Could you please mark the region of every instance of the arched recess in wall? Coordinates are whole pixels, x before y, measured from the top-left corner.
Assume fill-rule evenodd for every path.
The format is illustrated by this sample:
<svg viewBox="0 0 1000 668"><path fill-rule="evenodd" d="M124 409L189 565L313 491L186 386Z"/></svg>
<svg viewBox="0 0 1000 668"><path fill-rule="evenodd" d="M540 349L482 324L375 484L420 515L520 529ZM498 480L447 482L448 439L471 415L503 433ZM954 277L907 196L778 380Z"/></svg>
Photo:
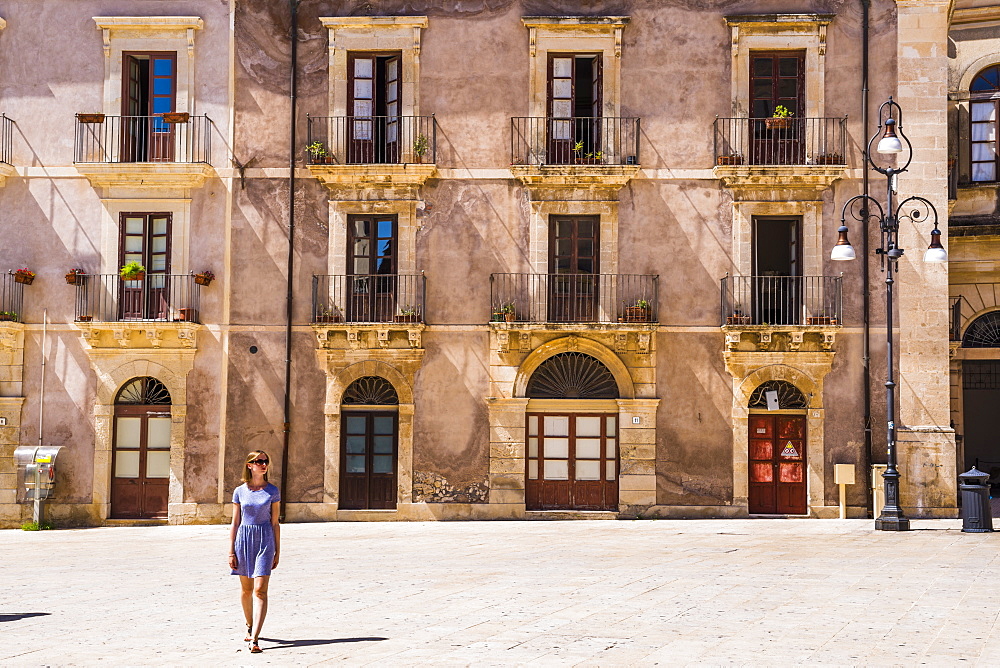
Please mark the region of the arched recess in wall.
<svg viewBox="0 0 1000 668"><path fill-rule="evenodd" d="M356 379L347 386L342 397L342 422L340 455L339 508L346 510L394 510L397 506L397 483L399 476L399 396L393 384L381 376L367 375Z"/></svg>
<svg viewBox="0 0 1000 668"><path fill-rule="evenodd" d="M112 440L111 517L121 519L166 519L168 511L169 483L171 464L171 394L163 382L151 376L142 376L130 380L121 387L115 396Z"/></svg>
<svg viewBox="0 0 1000 668"><path fill-rule="evenodd" d="M968 325L962 339L962 348L1000 348L1000 310L985 313L976 318Z"/></svg>
<svg viewBox="0 0 1000 668"><path fill-rule="evenodd" d="M594 359L602 365L612 376L617 389L617 399L635 399L635 387L629 371L622 361L608 348L595 341L573 336L568 336L545 343L534 350L524 360L518 369L513 388L513 397L529 397L528 386L536 371L549 359L563 353L579 353Z"/></svg>
<svg viewBox="0 0 1000 668"><path fill-rule="evenodd" d="M778 403L778 409L804 409L808 407L808 400L799 388L787 381L781 380L770 380L762 383L751 393L748 403L748 409L767 409L767 392L775 392Z"/></svg>
<svg viewBox="0 0 1000 668"><path fill-rule="evenodd" d="M547 359L535 369L527 385L526 393L529 398L550 399L617 399L619 394L616 380L608 368L596 358L580 352L560 352Z"/></svg>

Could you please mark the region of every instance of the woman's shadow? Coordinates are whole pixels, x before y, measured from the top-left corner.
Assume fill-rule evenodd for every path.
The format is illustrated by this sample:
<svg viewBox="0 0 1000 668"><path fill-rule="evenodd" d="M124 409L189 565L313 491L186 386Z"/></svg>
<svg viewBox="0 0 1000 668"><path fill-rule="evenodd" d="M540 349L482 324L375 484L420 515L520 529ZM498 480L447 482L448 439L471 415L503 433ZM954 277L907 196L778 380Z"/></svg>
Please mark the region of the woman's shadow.
<svg viewBox="0 0 1000 668"><path fill-rule="evenodd" d="M271 647L267 649L277 649L295 647L302 647L322 645L342 643L365 642L383 641L389 639L384 637L364 637L346 638L324 639L309 639L289 640L261 637L260 640L268 642L278 643L275 647Z"/></svg>

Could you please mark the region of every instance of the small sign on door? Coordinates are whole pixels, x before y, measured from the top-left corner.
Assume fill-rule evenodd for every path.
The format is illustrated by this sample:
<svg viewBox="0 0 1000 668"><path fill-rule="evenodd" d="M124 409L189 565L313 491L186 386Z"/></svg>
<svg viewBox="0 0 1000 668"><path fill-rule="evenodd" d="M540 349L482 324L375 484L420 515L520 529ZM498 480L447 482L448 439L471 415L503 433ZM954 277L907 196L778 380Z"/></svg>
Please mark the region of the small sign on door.
<svg viewBox="0 0 1000 668"><path fill-rule="evenodd" d="M779 406L777 390L765 391L765 395L767 406L767 410L779 410Z"/></svg>

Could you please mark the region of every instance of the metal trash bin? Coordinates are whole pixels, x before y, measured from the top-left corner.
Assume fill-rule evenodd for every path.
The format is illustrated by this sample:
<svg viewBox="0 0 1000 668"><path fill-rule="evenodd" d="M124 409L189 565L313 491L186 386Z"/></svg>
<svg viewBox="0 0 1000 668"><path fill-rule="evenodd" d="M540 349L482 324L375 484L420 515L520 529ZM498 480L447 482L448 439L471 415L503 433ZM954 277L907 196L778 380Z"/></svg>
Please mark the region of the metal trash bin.
<svg viewBox="0 0 1000 668"><path fill-rule="evenodd" d="M973 467L971 470L959 475L959 486L962 506L961 513L963 523L962 532L992 532L992 515L989 494L989 475Z"/></svg>

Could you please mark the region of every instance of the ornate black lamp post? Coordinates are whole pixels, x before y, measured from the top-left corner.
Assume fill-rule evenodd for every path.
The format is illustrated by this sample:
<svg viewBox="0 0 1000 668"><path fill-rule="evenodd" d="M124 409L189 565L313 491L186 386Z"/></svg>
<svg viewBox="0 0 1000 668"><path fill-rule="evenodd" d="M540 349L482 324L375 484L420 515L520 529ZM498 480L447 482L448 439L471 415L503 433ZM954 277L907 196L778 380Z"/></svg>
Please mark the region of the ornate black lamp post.
<svg viewBox="0 0 1000 668"><path fill-rule="evenodd" d="M852 197L844 206L838 240L831 254L831 260L853 260L857 256L847 237L846 217L849 213L855 221L877 222L881 231L881 244L874 252L879 256L881 269L886 275L886 320L887 366L886 396L887 410L887 467L884 473L885 505L875 523L876 530L897 531L909 530L909 519L905 517L899 503L899 473L897 469L893 340L893 276L898 270L898 261L905 251L897 245L900 222L932 222L931 243L924 256L924 262L939 263L947 262L947 254L941 243L936 210L931 202L921 197L910 197L895 205L896 181L898 175L906 171L912 160L912 145L903 132L901 107L890 98L879 109L880 126L867 144L866 159L873 169L887 177L887 203L885 210L873 197L862 195ZM872 145L881 134L875 152L882 154L908 154L902 167L882 167L872 160Z"/></svg>

